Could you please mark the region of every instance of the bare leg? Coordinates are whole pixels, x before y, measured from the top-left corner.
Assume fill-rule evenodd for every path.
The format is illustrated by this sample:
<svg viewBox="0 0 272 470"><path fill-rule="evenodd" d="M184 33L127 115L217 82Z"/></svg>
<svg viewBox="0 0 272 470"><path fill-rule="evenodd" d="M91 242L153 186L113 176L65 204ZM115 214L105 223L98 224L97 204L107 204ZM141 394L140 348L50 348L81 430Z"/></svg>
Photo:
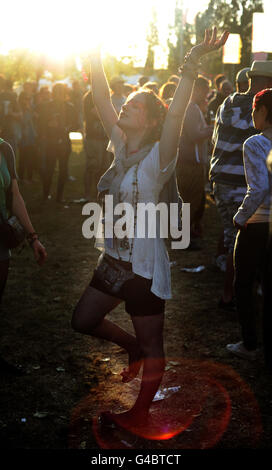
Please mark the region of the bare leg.
<svg viewBox="0 0 272 470"><path fill-rule="evenodd" d="M136 338L112 322L104 318L106 314L115 308L121 301L121 300L106 294L90 286L88 286L79 301L74 311L72 322L72 328L78 332L113 342L126 350L129 355L129 362L133 363L139 355L139 350Z"/></svg>
<svg viewBox="0 0 272 470"><path fill-rule="evenodd" d="M165 364L163 341L164 314L156 315L142 317L132 317L133 322L137 338L144 355L144 365L141 388L137 399L133 408L136 412L143 410L147 413L161 382L163 376Z"/></svg>
<svg viewBox="0 0 272 470"><path fill-rule="evenodd" d="M137 339L140 347L144 355L144 363L142 381L140 391L135 403L129 411L120 414L106 413L104 416L107 422L113 421L122 426L127 428L140 425L144 425L147 422L149 410L154 397L158 389L162 379L164 371L165 363L163 344L163 334L164 314L141 317L132 317Z"/></svg>

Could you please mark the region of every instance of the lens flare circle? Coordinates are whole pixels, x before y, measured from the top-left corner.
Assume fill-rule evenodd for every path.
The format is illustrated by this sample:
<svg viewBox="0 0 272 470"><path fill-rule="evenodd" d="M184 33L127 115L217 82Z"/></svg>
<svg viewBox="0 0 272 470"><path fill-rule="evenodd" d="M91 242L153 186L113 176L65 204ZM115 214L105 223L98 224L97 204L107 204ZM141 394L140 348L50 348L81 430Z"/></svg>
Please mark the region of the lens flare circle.
<svg viewBox="0 0 272 470"><path fill-rule="evenodd" d="M76 448L80 445L80 441L87 442L91 439L95 441L97 446L103 449L148 448L191 449L206 449L215 447L220 441L230 439L235 442L234 437L237 433L237 445L248 447L257 445L262 433L262 426L258 404L251 389L241 377L229 366L211 362L175 358L167 361L172 365L167 367L160 390L159 396L164 398L153 401L150 411L150 419L145 426L133 426L125 425L121 426L101 424L98 418L101 412L110 409L112 413L117 415L131 409L138 395L141 381L138 377L128 384L123 383L117 374L97 388L97 394L91 394L83 399L73 411L71 422L71 447Z"/></svg>

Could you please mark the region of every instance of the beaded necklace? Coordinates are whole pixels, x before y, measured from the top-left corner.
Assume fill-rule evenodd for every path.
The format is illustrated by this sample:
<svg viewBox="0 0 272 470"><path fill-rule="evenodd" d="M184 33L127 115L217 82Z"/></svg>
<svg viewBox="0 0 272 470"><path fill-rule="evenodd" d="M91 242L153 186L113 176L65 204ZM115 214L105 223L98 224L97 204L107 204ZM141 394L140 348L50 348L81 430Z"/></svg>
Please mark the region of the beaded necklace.
<svg viewBox="0 0 272 470"><path fill-rule="evenodd" d="M134 218L133 237L130 245L128 237L126 235L120 242L120 249L123 250L128 250L129 248L129 262L131 262L132 255L136 230L137 216L137 206L139 197L138 178L138 173L139 163L137 163L134 169L132 186L133 186L132 200L132 204L134 212ZM121 257L118 248L118 240L116 240L116 247L119 259L121 260ZM120 198L120 190L119 192L119 200Z"/></svg>

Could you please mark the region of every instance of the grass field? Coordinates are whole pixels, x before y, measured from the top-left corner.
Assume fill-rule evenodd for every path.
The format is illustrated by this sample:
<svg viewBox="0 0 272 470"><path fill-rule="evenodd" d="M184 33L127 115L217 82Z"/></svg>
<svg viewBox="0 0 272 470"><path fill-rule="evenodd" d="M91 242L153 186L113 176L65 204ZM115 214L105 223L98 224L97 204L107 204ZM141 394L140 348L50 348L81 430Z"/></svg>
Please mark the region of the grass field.
<svg viewBox="0 0 272 470"><path fill-rule="evenodd" d="M212 264L221 228L212 199L207 198L203 247L201 251L170 251L170 259L177 262L172 269L173 299L167 303L165 330L165 347L167 363L162 389L180 386L178 392L161 401L154 403L153 414L158 421L169 422L169 438L162 440L148 435L139 437L132 442L128 436L102 435L93 425L93 418L101 409L124 410L133 404L139 383L137 379L130 384L123 384L119 374L128 359L116 345L80 335L72 331L70 324L73 308L90 278L98 256L92 241L83 238L81 232L82 221L81 206L70 201L83 197L84 154L73 152L70 162L70 172L77 180L68 182L65 195L68 202L64 205L57 205L53 200L41 205L41 186L39 181L20 186L33 222L47 250L49 258L43 267L37 266L29 247L13 253L8 283L4 297L1 318L1 353L11 362L20 364L27 370L23 377L1 379L1 408L0 425L1 447L11 449L64 449L73 448L88 449L130 447L153 449L195 449L216 447L220 449L271 448L272 422L272 376L265 368L262 353L256 362L252 363L230 356L225 348L226 344L240 340L237 319L217 308L224 275ZM130 319L120 305L109 317L126 328L132 329ZM180 267L195 267L203 264L206 268L200 273L181 272Z"/></svg>

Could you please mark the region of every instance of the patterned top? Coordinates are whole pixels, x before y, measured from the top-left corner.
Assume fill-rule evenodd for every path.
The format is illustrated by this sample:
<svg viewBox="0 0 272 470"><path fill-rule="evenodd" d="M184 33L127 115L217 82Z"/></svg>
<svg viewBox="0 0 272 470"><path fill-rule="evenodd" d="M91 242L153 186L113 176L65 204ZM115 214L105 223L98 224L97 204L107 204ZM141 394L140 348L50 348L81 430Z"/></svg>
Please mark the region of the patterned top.
<svg viewBox="0 0 272 470"><path fill-rule="evenodd" d="M237 223L243 226L246 223L260 223L269 221L270 206L272 191L272 175L269 173L266 162L268 154L272 148L272 141L261 134L250 137L244 144L244 160L245 172L247 183L247 191L243 201L234 218Z"/></svg>
<svg viewBox="0 0 272 470"><path fill-rule="evenodd" d="M210 173L210 177L211 181L241 187L247 186L244 173L243 156L243 143L250 137L258 132L253 125L251 113L252 109L253 94L244 94L234 93L227 98L219 108L216 117L215 127L213 137L214 148L211 160Z"/></svg>
<svg viewBox="0 0 272 470"><path fill-rule="evenodd" d="M133 241L132 259L130 259L129 253L132 240L129 237L129 248L120 250L119 241L117 246L111 247L106 244L105 251L114 258L132 262L132 268L133 272L147 279L152 279L151 291L157 296L164 299L170 299L172 295L171 292L171 281L170 264L167 250L165 244L164 239L156 234L155 237L148 237L148 232L144 235L138 235L139 223L137 218L135 234ZM138 179L138 203L149 203L158 204L159 196L164 184L168 181L175 170L177 158L177 156L162 170L160 169L159 142L156 142L145 158L140 163L137 171ZM120 186L120 199L121 203L129 203L134 209L133 182L136 165L133 165L126 173ZM125 135L117 125L113 127L110 147L114 154L114 158L118 159L123 147L126 144ZM128 212L126 222L127 228L129 233L129 227L133 227L134 223L134 214ZM148 225L146 232L150 229L152 232L152 227ZM155 219L151 219L151 225L155 223Z"/></svg>

